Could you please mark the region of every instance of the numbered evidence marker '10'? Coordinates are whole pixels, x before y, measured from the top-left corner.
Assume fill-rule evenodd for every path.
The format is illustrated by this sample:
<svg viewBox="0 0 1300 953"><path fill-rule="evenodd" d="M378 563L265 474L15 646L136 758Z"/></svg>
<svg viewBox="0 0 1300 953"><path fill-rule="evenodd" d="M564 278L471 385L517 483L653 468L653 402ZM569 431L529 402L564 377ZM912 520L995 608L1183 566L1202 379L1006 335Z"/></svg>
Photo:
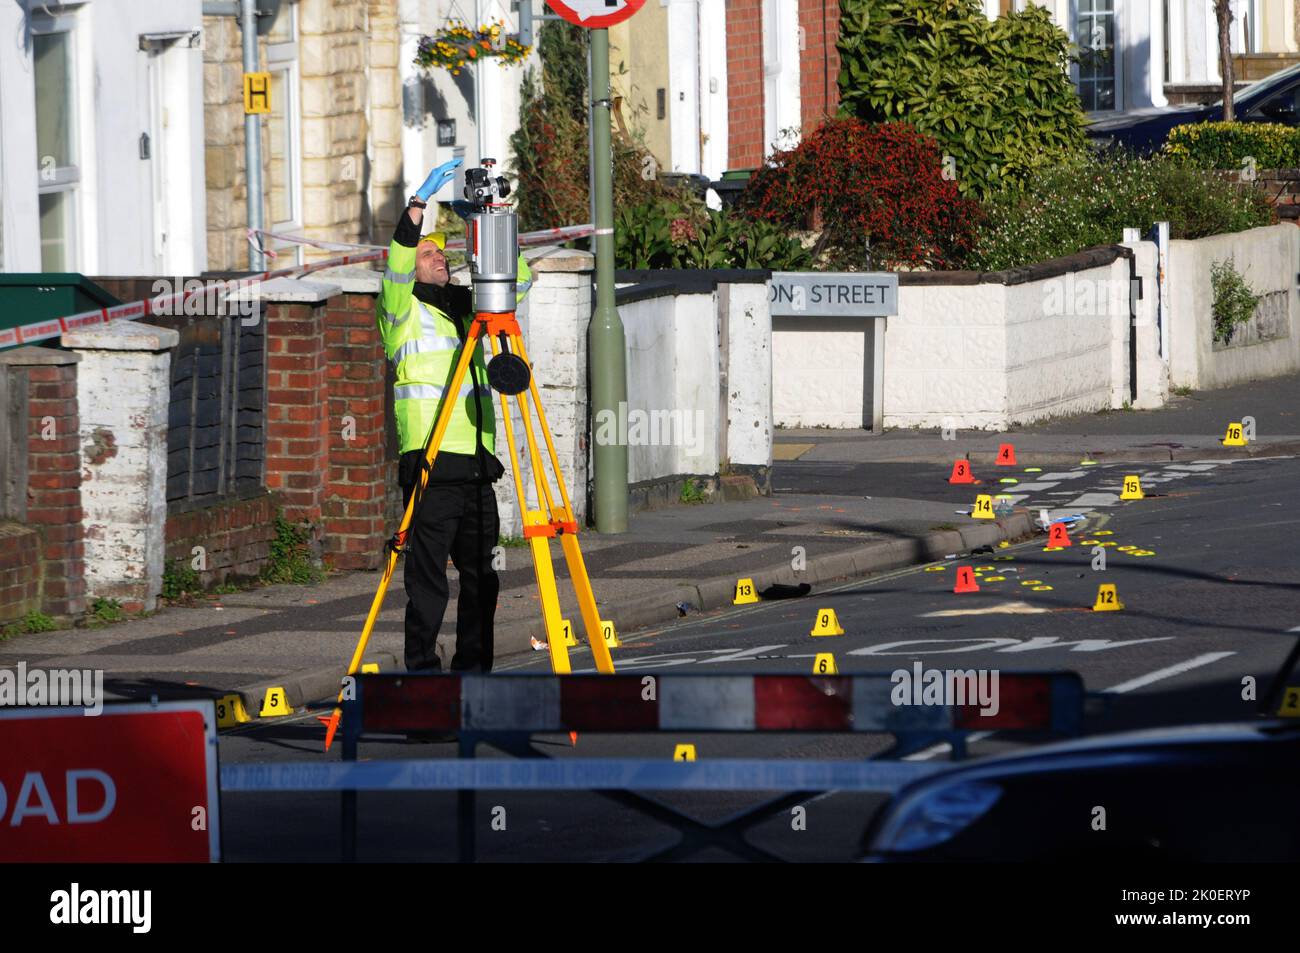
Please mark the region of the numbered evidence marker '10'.
<svg viewBox="0 0 1300 953"><path fill-rule="evenodd" d="M964 458L954 461L951 475L948 482L951 484L972 484L976 482L970 467L969 461Z"/></svg>
<svg viewBox="0 0 1300 953"><path fill-rule="evenodd" d="M564 639L564 644L568 647L576 647L578 643L573 628L571 620L563 618L561 627Z"/></svg>
<svg viewBox="0 0 1300 953"><path fill-rule="evenodd" d="M1048 547L1067 547L1072 545L1068 535L1066 524L1062 522L1055 522L1050 524L1049 528L1048 543Z"/></svg>
<svg viewBox="0 0 1300 953"><path fill-rule="evenodd" d="M223 696L216 701L215 705L218 728L224 728L233 727L251 720L243 704L242 696L237 693L232 693Z"/></svg>
<svg viewBox="0 0 1300 953"><path fill-rule="evenodd" d="M814 659L812 673L815 675L835 675L839 673L832 653L817 653Z"/></svg>
<svg viewBox="0 0 1300 953"><path fill-rule="evenodd" d="M1139 477L1135 475L1124 476L1120 500L1140 500L1144 499L1144 494L1141 487Z"/></svg>
<svg viewBox="0 0 1300 953"><path fill-rule="evenodd" d="M978 495L972 508L971 513L971 517L975 519L994 519L995 515L991 495Z"/></svg>
<svg viewBox="0 0 1300 953"><path fill-rule="evenodd" d="M1120 601L1114 584L1103 584L1099 586L1093 611L1120 611L1125 607Z"/></svg>
<svg viewBox="0 0 1300 953"><path fill-rule="evenodd" d="M259 713L260 717L277 717L293 714L293 709L288 705L284 689L278 686L267 688L261 709Z"/></svg>
<svg viewBox="0 0 1300 953"><path fill-rule="evenodd" d="M749 578L742 578L737 581L735 589L735 594L733 602L734 605L740 605L756 603L760 601L756 593L755 586L753 580Z"/></svg>
<svg viewBox="0 0 1300 953"><path fill-rule="evenodd" d="M826 608L818 610L813 627L810 634L815 637L826 636L837 636L845 634L845 630L841 627L834 608Z"/></svg>
<svg viewBox="0 0 1300 953"><path fill-rule="evenodd" d="M1244 437L1243 424L1240 422L1233 422L1228 425L1222 445L1227 446L1246 446L1247 442Z"/></svg>
<svg viewBox="0 0 1300 953"><path fill-rule="evenodd" d="M977 592L980 591L978 584L975 579L974 573L971 566L957 566L956 582L953 591L958 594L963 593Z"/></svg>

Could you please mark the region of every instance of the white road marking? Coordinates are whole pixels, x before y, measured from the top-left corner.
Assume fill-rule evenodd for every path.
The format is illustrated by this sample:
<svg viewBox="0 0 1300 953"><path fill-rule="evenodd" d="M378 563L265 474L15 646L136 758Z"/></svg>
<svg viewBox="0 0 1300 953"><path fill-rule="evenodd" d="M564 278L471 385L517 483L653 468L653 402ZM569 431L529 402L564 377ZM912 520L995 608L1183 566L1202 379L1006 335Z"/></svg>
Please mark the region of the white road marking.
<svg viewBox="0 0 1300 953"><path fill-rule="evenodd" d="M1105 693L1125 693L1218 661L1237 654L1233 651L1224 651L1204 654L1174 665L1144 675L1104 690Z"/></svg>
<svg viewBox="0 0 1300 953"><path fill-rule="evenodd" d="M919 618L937 618L993 614L1033 614L1048 613L1053 611L1046 607L1034 606L1022 601L1014 601L993 606L978 608L956 609L941 610L922 614Z"/></svg>
<svg viewBox="0 0 1300 953"><path fill-rule="evenodd" d="M1117 493L1106 493L1094 492L1083 494L1067 505L1071 507L1089 507L1114 505L1119 502Z"/></svg>
<svg viewBox="0 0 1300 953"><path fill-rule="evenodd" d="M703 660L701 664L708 664L741 660L753 660L752 656L768 653L786 647L782 644L768 645L737 651Z"/></svg>
<svg viewBox="0 0 1300 953"><path fill-rule="evenodd" d="M1057 481L1047 482L1039 481L1035 482L1021 483L1016 486L1017 490L1035 492L1046 490L1058 485Z"/></svg>
<svg viewBox="0 0 1300 953"><path fill-rule="evenodd" d="M1073 479L1086 475L1088 471L1084 470L1077 470L1068 472L1057 472L1040 474L1037 478L1042 481L1059 481Z"/></svg>
<svg viewBox="0 0 1300 953"><path fill-rule="evenodd" d="M1218 463L1190 464L1175 464L1167 465L1166 469L1178 471L1203 472L1217 468Z"/></svg>

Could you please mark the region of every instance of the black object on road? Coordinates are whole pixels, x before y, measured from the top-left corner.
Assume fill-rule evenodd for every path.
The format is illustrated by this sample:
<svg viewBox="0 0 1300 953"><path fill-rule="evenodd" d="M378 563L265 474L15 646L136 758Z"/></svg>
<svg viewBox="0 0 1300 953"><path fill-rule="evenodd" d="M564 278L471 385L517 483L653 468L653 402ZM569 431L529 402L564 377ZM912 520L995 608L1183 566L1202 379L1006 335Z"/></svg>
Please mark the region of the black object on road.
<svg viewBox="0 0 1300 953"><path fill-rule="evenodd" d="M781 584L774 584L759 592L760 598L766 600L796 598L808 595L811 591L811 584L801 583L796 586Z"/></svg>

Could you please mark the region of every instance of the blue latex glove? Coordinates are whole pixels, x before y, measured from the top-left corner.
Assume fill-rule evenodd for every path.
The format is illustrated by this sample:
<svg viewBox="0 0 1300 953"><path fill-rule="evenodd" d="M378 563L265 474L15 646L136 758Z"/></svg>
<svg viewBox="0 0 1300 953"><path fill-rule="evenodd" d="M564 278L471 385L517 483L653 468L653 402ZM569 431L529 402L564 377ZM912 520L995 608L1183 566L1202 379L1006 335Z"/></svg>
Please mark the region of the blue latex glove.
<svg viewBox="0 0 1300 953"><path fill-rule="evenodd" d="M463 163L463 159L457 158L442 164L432 170L422 186L417 190L416 195L423 201L427 202L433 194L454 178L455 170Z"/></svg>
<svg viewBox="0 0 1300 953"><path fill-rule="evenodd" d="M468 221L469 216L472 214L474 206L466 200L456 200L451 203L452 211L464 221Z"/></svg>

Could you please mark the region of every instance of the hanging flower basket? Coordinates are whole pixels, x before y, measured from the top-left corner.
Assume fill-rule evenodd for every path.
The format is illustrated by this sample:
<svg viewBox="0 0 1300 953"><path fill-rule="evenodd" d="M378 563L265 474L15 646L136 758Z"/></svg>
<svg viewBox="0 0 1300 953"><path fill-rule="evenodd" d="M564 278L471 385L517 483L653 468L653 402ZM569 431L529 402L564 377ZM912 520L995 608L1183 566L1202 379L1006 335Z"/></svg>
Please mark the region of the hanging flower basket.
<svg viewBox="0 0 1300 953"><path fill-rule="evenodd" d="M487 58L495 58L502 67L518 64L527 56L533 47L521 45L515 37L504 35L504 21L497 21L472 28L462 21L452 20L437 33L420 38L415 64L423 68L440 68L449 70L454 77L463 69Z"/></svg>

